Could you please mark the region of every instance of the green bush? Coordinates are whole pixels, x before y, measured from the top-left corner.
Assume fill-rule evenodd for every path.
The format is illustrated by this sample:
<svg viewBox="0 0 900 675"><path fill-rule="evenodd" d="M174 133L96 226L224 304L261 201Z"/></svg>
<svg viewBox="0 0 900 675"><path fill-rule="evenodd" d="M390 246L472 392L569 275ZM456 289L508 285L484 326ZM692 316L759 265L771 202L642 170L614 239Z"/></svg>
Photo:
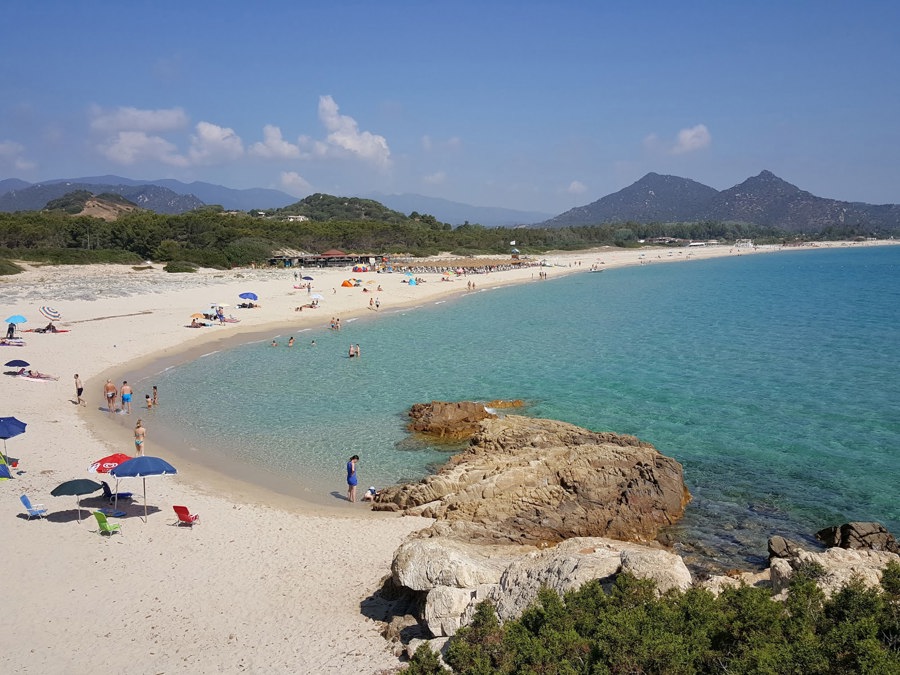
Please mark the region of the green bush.
<svg viewBox="0 0 900 675"><path fill-rule="evenodd" d="M23 268L9 260L5 259L0 259L0 276L17 274L22 272L25 270Z"/></svg>
<svg viewBox="0 0 900 675"><path fill-rule="evenodd" d="M171 273L192 273L196 272L198 267L194 263L183 261L174 261L169 263L164 267L164 271Z"/></svg>

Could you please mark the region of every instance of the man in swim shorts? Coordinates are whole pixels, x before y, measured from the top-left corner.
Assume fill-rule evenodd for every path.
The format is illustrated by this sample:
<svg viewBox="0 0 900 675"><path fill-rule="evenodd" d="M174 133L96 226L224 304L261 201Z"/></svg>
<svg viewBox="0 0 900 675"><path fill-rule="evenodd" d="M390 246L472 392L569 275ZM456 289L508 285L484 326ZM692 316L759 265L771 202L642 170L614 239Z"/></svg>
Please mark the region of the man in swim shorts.
<svg viewBox="0 0 900 675"><path fill-rule="evenodd" d="M113 415L116 411L116 398L118 391L114 384L108 379L104 387L104 397L107 403L108 412Z"/></svg>
<svg viewBox="0 0 900 675"><path fill-rule="evenodd" d="M78 374L75 374L74 377L76 392L76 403L83 406L87 404L82 397L83 391L83 384Z"/></svg>
<svg viewBox="0 0 900 675"><path fill-rule="evenodd" d="M121 390L122 405L123 411L127 414L131 414L131 403L133 391L130 385L124 380Z"/></svg>
<svg viewBox="0 0 900 675"><path fill-rule="evenodd" d="M356 488L358 481L356 470L356 466L359 459L358 455L354 455L350 459L347 464L348 501L352 503L356 503Z"/></svg>
<svg viewBox="0 0 900 675"><path fill-rule="evenodd" d="M136 450L136 455L139 456L144 454L143 448L146 432L145 428L142 425L142 420L138 418L134 431L134 439Z"/></svg>

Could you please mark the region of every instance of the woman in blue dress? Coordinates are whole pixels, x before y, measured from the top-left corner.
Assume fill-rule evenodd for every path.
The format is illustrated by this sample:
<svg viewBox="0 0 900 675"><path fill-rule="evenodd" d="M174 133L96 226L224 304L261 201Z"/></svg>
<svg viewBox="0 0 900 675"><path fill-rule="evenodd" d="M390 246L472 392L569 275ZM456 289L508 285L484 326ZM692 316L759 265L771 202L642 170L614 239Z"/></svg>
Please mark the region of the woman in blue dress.
<svg viewBox="0 0 900 675"><path fill-rule="evenodd" d="M356 487L358 483L356 468L357 463L359 459L358 455L354 455L349 460L346 467L347 471L348 499L351 503L356 503Z"/></svg>

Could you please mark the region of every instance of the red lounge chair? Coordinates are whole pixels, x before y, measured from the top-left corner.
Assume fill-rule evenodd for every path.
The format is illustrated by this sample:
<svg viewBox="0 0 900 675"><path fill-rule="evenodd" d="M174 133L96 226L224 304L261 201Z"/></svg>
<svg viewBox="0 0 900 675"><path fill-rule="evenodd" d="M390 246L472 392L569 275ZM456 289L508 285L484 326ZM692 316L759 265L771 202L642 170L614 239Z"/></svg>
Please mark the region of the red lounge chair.
<svg viewBox="0 0 900 675"><path fill-rule="evenodd" d="M173 506L173 508L178 517L178 521L174 524L180 526L184 524L191 526L199 521L199 515L190 513L187 507L183 506Z"/></svg>

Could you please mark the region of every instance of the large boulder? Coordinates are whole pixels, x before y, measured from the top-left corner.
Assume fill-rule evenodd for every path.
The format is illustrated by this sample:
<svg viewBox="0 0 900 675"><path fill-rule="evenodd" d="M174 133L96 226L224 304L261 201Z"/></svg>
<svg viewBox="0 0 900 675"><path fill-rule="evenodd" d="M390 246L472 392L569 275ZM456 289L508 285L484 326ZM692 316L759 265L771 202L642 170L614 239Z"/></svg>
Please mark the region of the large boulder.
<svg viewBox="0 0 900 675"><path fill-rule="evenodd" d="M627 571L638 577L655 581L660 592L673 588L686 589L692 584L691 576L680 557L665 551L637 544L600 538L573 538L549 548L469 544L451 538L418 536L404 542L395 556L392 568L394 582L426 594L422 618L428 629L434 636L450 636L470 621L479 602L489 600L494 604L499 618L504 621L517 617L528 606L535 601L541 588L547 587L561 594L576 589L591 580L611 581L619 572Z"/></svg>
<svg viewBox="0 0 900 675"><path fill-rule="evenodd" d="M900 544L884 526L876 522L853 522L824 528L816 533L816 538L828 547L838 547L848 549L864 549L876 551L885 551L900 554Z"/></svg>
<svg viewBox="0 0 900 675"><path fill-rule="evenodd" d="M482 419L468 447L450 460L439 472L416 483L384 489L374 509L397 510L446 522L445 533L478 543L552 544L574 537L608 537L625 541L648 542L654 540L660 529L679 520L690 498L679 462L660 454L654 447L631 436L591 431L563 422L512 415Z"/></svg>
<svg viewBox="0 0 900 675"><path fill-rule="evenodd" d="M821 552L798 550L791 557L771 559L770 576L773 589L777 596L784 596L794 572L802 566L810 564L820 565L823 571L822 576L816 579L817 584L828 597L855 578L861 579L865 585L873 588L879 585L882 572L889 562L894 561L900 562L900 555L886 551L856 550L834 547Z"/></svg>

